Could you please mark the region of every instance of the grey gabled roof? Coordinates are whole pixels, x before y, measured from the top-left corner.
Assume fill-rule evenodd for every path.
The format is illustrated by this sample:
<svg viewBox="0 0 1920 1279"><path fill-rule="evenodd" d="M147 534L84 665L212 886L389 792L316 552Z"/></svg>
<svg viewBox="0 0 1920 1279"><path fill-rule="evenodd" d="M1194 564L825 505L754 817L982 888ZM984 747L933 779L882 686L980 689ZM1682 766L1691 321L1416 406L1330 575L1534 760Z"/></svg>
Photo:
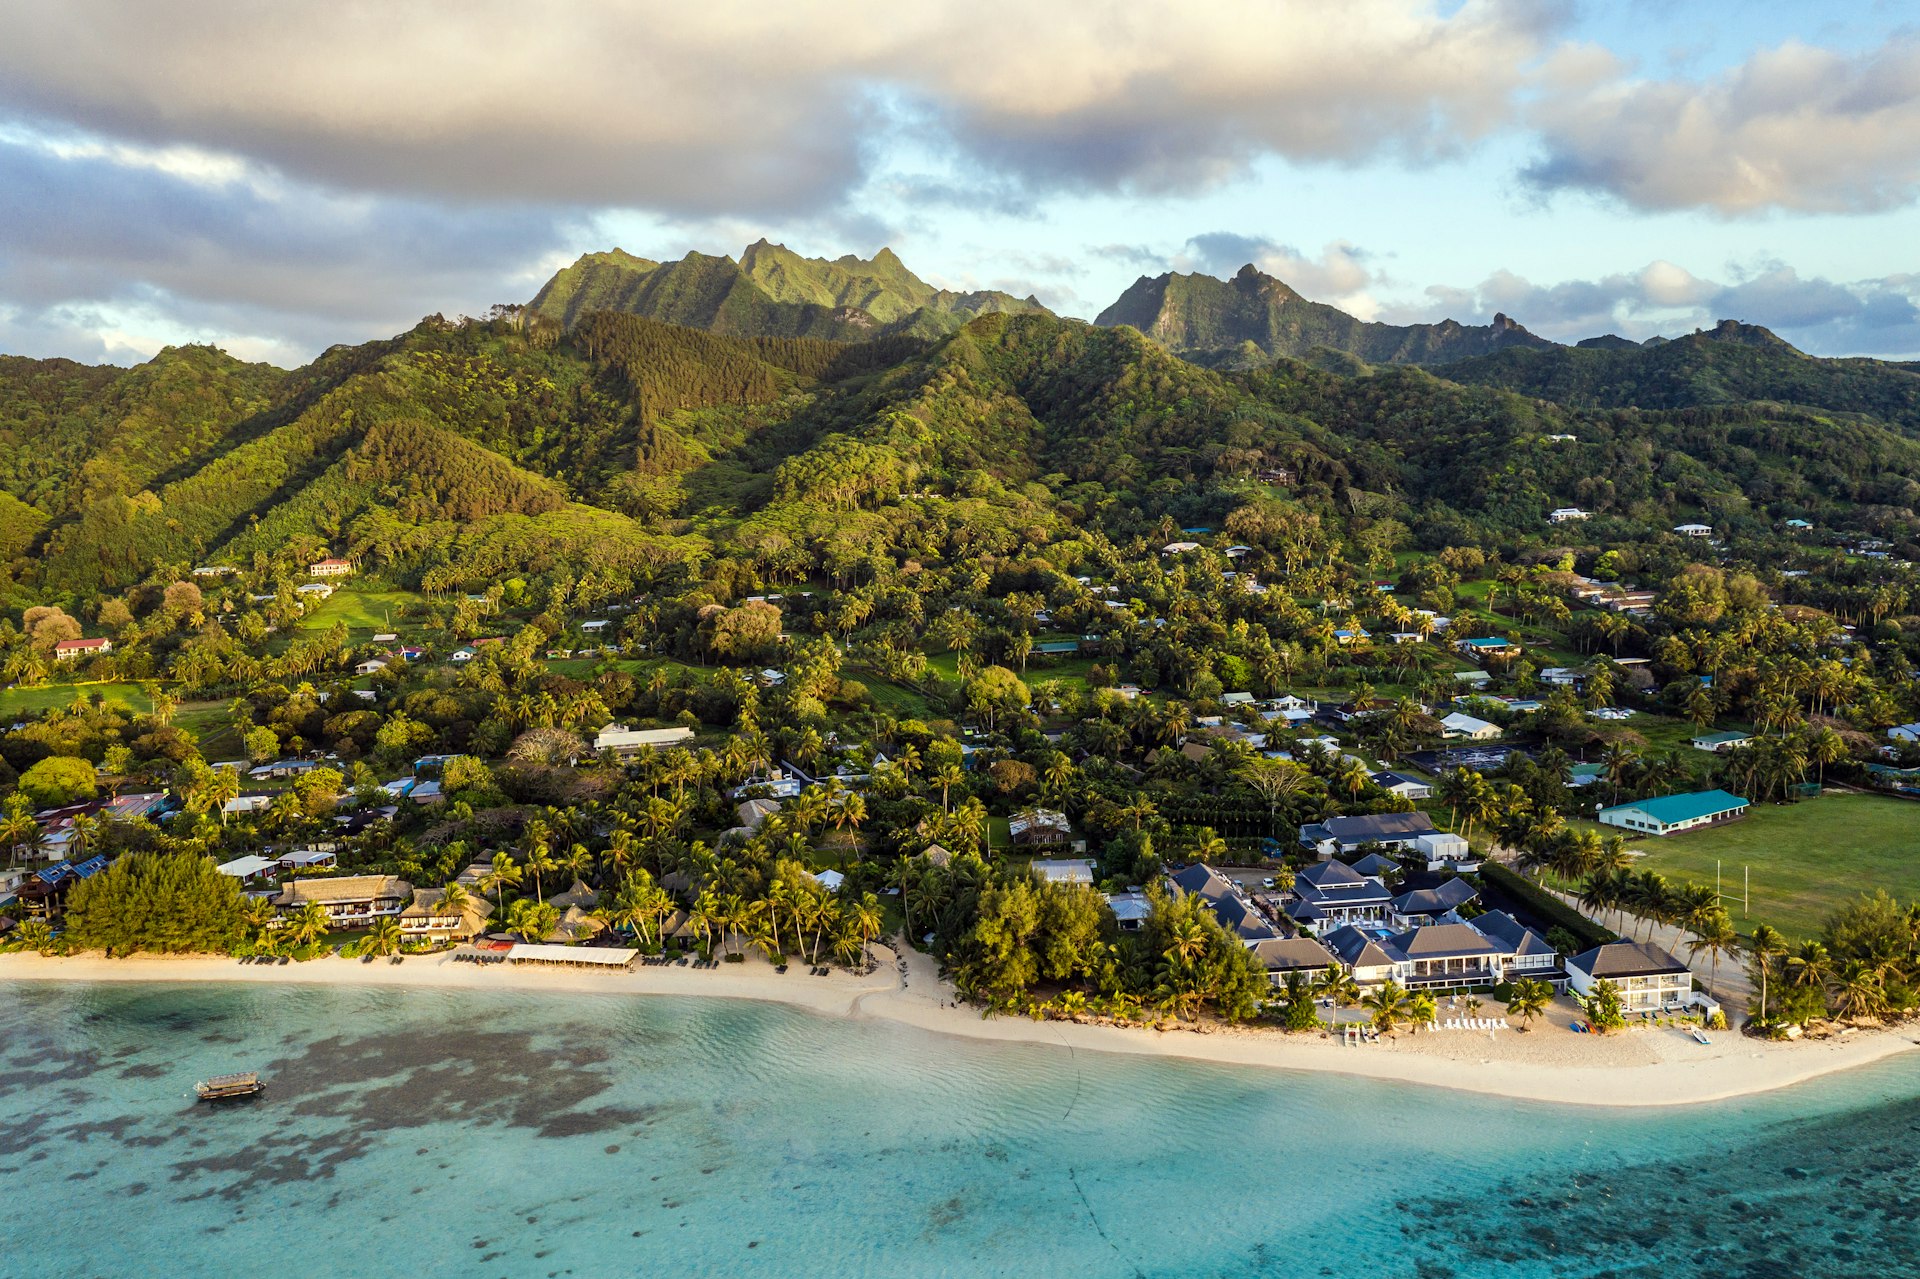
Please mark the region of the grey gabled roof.
<svg viewBox="0 0 1920 1279"><path fill-rule="evenodd" d="M1362 843L1372 839L1403 839L1434 832L1435 828L1425 813L1396 813L1332 817L1321 823L1331 837L1345 843Z"/></svg>
<svg viewBox="0 0 1920 1279"><path fill-rule="evenodd" d="M1394 899L1393 906L1396 912L1403 915L1435 915L1444 914L1478 898L1477 890L1458 876L1437 887L1410 891Z"/></svg>
<svg viewBox="0 0 1920 1279"><path fill-rule="evenodd" d="M1344 863L1332 860L1313 864L1300 869L1295 876L1296 886L1303 882L1322 889L1351 886L1356 887L1364 883L1366 877Z"/></svg>
<svg viewBox="0 0 1920 1279"><path fill-rule="evenodd" d="M1319 942L1311 938L1296 937L1292 938L1274 938L1253 943L1248 947L1270 971L1287 972L1320 969L1332 966L1337 962L1335 956Z"/></svg>
<svg viewBox="0 0 1920 1279"><path fill-rule="evenodd" d="M1497 910L1484 913L1471 921L1474 928L1515 956L1525 956L1557 953L1542 935L1522 925L1506 912Z"/></svg>
<svg viewBox="0 0 1920 1279"><path fill-rule="evenodd" d="M1234 895L1233 883L1204 863L1196 863L1170 874L1169 878L1183 893L1197 895L1212 900Z"/></svg>
<svg viewBox="0 0 1920 1279"><path fill-rule="evenodd" d="M1372 967L1389 966L1402 961L1400 957L1385 949L1370 936L1354 926L1348 925L1336 930L1324 939L1326 946L1350 967Z"/></svg>
<svg viewBox="0 0 1920 1279"><path fill-rule="evenodd" d="M1410 960L1474 956L1501 953L1501 948L1467 924L1434 924L1418 927L1396 935L1390 939L1391 946Z"/></svg>
<svg viewBox="0 0 1920 1279"><path fill-rule="evenodd" d="M1229 895L1213 900L1212 907L1215 916L1222 925L1245 941L1260 941L1280 937L1278 931L1237 895Z"/></svg>
<svg viewBox="0 0 1920 1279"><path fill-rule="evenodd" d="M1569 966L1578 968L1597 979L1689 972L1688 966L1676 957L1657 947L1637 941L1617 941L1592 948L1568 961Z"/></svg>
<svg viewBox="0 0 1920 1279"><path fill-rule="evenodd" d="M1377 878L1383 875L1398 872L1403 868L1398 862L1381 853L1370 853L1352 864L1352 869L1360 875Z"/></svg>

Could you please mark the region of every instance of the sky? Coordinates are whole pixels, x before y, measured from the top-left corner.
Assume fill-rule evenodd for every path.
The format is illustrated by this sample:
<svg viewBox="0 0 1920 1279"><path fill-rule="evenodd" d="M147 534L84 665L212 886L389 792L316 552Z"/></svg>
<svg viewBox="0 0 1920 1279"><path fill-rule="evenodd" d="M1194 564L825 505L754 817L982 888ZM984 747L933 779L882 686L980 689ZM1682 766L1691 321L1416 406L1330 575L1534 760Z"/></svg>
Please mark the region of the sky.
<svg viewBox="0 0 1920 1279"><path fill-rule="evenodd" d="M811 255L869 254L886 245L936 285L1006 289L1090 320L1138 277L1173 270L1229 275L1246 262L1369 320L1485 322L1502 312L1549 338L1674 335L1730 318L1768 326L1811 353L1920 358L1920 4L1519 0L853 0L331 1L255 0L0 2L0 353L128 364L189 341L292 367L330 346L392 335L432 312L453 316L530 298L552 271L584 252L617 247L652 258L731 252L763 236Z"/></svg>

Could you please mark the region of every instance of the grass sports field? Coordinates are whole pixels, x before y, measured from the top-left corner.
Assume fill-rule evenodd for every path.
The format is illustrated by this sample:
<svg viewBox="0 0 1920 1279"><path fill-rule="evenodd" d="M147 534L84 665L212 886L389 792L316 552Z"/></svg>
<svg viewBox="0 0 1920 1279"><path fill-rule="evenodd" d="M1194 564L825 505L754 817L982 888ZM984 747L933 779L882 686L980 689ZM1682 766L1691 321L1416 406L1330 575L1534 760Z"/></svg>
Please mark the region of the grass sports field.
<svg viewBox="0 0 1920 1279"><path fill-rule="evenodd" d="M52 684L34 687L19 687L0 690L0 715L35 713L71 705L77 697L98 694L107 699L122 701L139 713L151 711L151 700L137 684L122 682L99 682L76 684Z"/></svg>
<svg viewBox="0 0 1920 1279"><path fill-rule="evenodd" d="M1833 793L1794 805L1758 805L1740 822L1665 838L1634 838L1629 845L1647 854L1635 861L1636 868L1657 871L1672 880L1713 884L1718 861L1729 909L1742 932L1763 921L1796 938L1817 935L1827 914L1865 890L1881 886L1903 902L1920 899L1920 803L1880 796ZM1752 904L1743 919L1739 900L1744 866L1752 869Z"/></svg>

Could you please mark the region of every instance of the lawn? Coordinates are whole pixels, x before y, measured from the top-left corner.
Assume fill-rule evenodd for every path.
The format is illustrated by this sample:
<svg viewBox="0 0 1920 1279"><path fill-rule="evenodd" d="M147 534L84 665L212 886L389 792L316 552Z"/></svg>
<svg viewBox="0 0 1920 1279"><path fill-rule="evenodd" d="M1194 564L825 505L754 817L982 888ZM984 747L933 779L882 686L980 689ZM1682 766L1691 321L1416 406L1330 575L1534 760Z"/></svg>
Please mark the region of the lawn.
<svg viewBox="0 0 1920 1279"><path fill-rule="evenodd" d="M136 712L144 714L151 710L151 700L137 684L122 682L95 682L76 684L55 684L33 687L16 687L0 691L0 715L14 715L41 712L70 705L76 697L98 694L107 699L125 702Z"/></svg>
<svg viewBox="0 0 1920 1279"><path fill-rule="evenodd" d="M299 622L298 629L303 631L324 630L339 622L345 624L354 643L365 642L375 633L400 632L403 628L403 616L419 603L420 597L407 592L342 586Z"/></svg>
<svg viewBox="0 0 1920 1279"><path fill-rule="evenodd" d="M1862 892L1883 888L1903 902L1920 898L1920 804L1888 797L1853 794L1829 794L1797 804L1756 806L1739 822L1674 836L1634 838L1630 846L1647 854L1634 860L1636 868L1657 871L1672 880L1714 884L1717 862L1724 891L1735 899L1726 903L1742 933L1765 921L1792 937L1816 936L1827 915ZM1740 901L1743 867L1751 867L1751 906L1743 918Z"/></svg>

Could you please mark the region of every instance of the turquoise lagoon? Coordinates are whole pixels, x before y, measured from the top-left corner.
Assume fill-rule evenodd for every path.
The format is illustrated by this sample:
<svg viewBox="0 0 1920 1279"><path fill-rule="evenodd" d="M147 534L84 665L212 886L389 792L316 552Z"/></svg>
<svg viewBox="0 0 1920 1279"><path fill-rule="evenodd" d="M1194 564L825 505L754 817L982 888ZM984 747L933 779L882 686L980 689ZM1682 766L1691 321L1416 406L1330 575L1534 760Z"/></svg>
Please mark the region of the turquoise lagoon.
<svg viewBox="0 0 1920 1279"><path fill-rule="evenodd" d="M24 1276L836 1276L1364 1276L1368 1279L1708 1276L1725 1279L1913 1275L1920 1199L1920 1061L1896 1060L1763 1098L1672 1111L1608 1111L1525 1103L1384 1083L971 1041L733 1000L286 987L0 984L0 1186L10 1222L0 1273ZM215 1108L189 1100L194 1079L236 1068L263 1068L273 1085L259 1101Z"/></svg>

